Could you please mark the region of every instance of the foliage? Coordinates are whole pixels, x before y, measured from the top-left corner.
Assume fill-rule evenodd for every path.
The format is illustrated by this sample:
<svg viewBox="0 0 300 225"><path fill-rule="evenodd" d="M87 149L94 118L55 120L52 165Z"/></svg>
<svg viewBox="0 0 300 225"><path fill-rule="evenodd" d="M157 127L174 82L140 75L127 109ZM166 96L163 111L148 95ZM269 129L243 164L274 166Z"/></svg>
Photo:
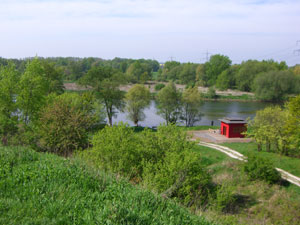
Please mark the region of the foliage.
<svg viewBox="0 0 300 225"><path fill-rule="evenodd" d="M175 84L171 81L170 83L159 91L157 95L158 109L158 113L163 116L167 124L172 123L176 123L178 119L180 114L181 94L176 88Z"/></svg>
<svg viewBox="0 0 300 225"><path fill-rule="evenodd" d="M201 93L199 92L198 87L193 87L195 88L188 88L184 90L182 97L182 117L181 117L185 122L186 126L189 127L193 126L195 122L201 120L201 116L200 107L201 106L203 102L202 101Z"/></svg>
<svg viewBox="0 0 300 225"><path fill-rule="evenodd" d="M208 78L208 82L209 86L211 86L215 84L218 77L222 72L230 67L231 63L231 61L228 56L220 55L219 54L211 56L209 62L207 62L205 66L206 72Z"/></svg>
<svg viewBox="0 0 300 225"><path fill-rule="evenodd" d="M145 116L143 112L144 109L150 105L151 96L150 93L149 89L148 89L142 85L134 85L128 92L125 97L127 102L126 109L128 111L130 120L132 120L135 124L137 126L139 121L140 121L144 120Z"/></svg>
<svg viewBox="0 0 300 225"><path fill-rule="evenodd" d="M299 95L295 97L290 99L290 100L286 105L286 107L288 111L288 119L286 123L285 127L287 138L289 142L289 150L290 148L289 154L295 156L299 156L300 154L300 95Z"/></svg>
<svg viewBox="0 0 300 225"><path fill-rule="evenodd" d="M100 171L96 171L92 170L77 160L68 160L54 155L37 153L31 150L22 148L2 148L0 150L0 223L3 224L189 224L210 224L204 218L191 214L187 210L171 201L165 200L149 191L134 187L124 180L117 180L113 177Z"/></svg>
<svg viewBox="0 0 300 225"><path fill-rule="evenodd" d="M197 65L192 63L186 63L182 65L182 69L178 76L178 78L182 84L191 84L195 83L196 77L196 69Z"/></svg>
<svg viewBox="0 0 300 225"><path fill-rule="evenodd" d="M219 186L218 185L215 195L215 199L211 201L214 201L213 208L214 206L215 210L222 212L232 212L234 207L234 205L236 202L236 197L233 192L234 192L234 187L227 184L223 184Z"/></svg>
<svg viewBox="0 0 300 225"><path fill-rule="evenodd" d="M279 70L280 67L279 64L271 60L267 61L262 61L260 62L256 60L249 60L245 62L244 62L240 65L240 69L238 71L235 76L237 88L238 89L242 91L247 91L249 92L253 90L253 83L258 74L266 72Z"/></svg>
<svg viewBox="0 0 300 225"><path fill-rule="evenodd" d="M0 133L2 144L7 145L9 137L13 135L17 132L17 125L18 121L17 110L16 97L18 93L18 84L20 77L18 72L13 64L8 65L0 68Z"/></svg>
<svg viewBox="0 0 300 225"><path fill-rule="evenodd" d="M72 154L73 151L84 148L88 145L88 132L92 126L99 122L101 115L97 114L96 106L96 102L93 96L89 93L85 93L81 95L74 93L66 93L51 99L47 106L42 111L38 123L39 145L43 151L52 152L57 154L66 156Z"/></svg>
<svg viewBox="0 0 300 225"><path fill-rule="evenodd" d="M124 93L119 89L119 85L124 81L124 78L120 72L116 70L109 67L92 67L87 73L87 74L82 77L79 82L81 84L88 85L92 86L95 93L102 101L104 104L108 120L110 125L112 126L112 117L116 115L117 110L122 110L124 107Z"/></svg>
<svg viewBox="0 0 300 225"><path fill-rule="evenodd" d="M158 91L165 87L165 84L161 83L159 83L155 85L155 91Z"/></svg>
<svg viewBox="0 0 300 225"><path fill-rule="evenodd" d="M207 94L206 95L208 98L213 99L217 98L216 91L214 87L210 87L208 90Z"/></svg>
<svg viewBox="0 0 300 225"><path fill-rule="evenodd" d="M268 160L264 158L257 155L251 154L250 154L246 163L244 163L243 167L243 171L247 174L250 180L263 180L268 183L271 184L278 183L281 178L281 177L278 171L276 171L274 165Z"/></svg>
<svg viewBox="0 0 300 225"><path fill-rule="evenodd" d="M45 70L40 61L36 58L27 64L25 72L22 75L20 79L19 90L20 90L17 96L17 103L18 107L21 112L21 120L26 124L35 120L38 118L38 114L40 110L44 105L46 100L46 96L49 91L49 84L46 78L45 74Z"/></svg>
<svg viewBox="0 0 300 225"><path fill-rule="evenodd" d="M239 72L238 71L240 68L240 66L236 65L232 65L231 67L223 71L218 77L216 81L216 87L220 89L221 90L226 90L230 88L231 89L235 88L235 74Z"/></svg>
<svg viewBox="0 0 300 225"><path fill-rule="evenodd" d="M247 135L254 138L258 145L258 150L261 151L262 144L265 144L267 151L271 151L272 144L275 147L276 151L283 154L287 154L287 141L284 128L285 124L287 120L287 112L278 106L272 107L267 107L263 110L257 111L255 118L253 120L249 121Z"/></svg>
<svg viewBox="0 0 300 225"><path fill-rule="evenodd" d="M256 77L254 81L254 86L255 94L257 98L265 101L279 101L283 100L286 96L286 95L294 93L296 81L296 78L291 72L287 71L270 71L272 72L263 73Z"/></svg>
<svg viewBox="0 0 300 225"><path fill-rule="evenodd" d="M82 153L81 156L91 162L98 167L107 171L117 173L130 178L134 182L141 183L165 197L169 198L174 197L179 199L187 205L205 205L207 202L211 183L211 179L209 175L201 164L199 154L191 151L194 144L188 141L184 132L171 125L158 127L157 133L149 130L145 130L139 133L135 133L132 129L122 124L117 125L119 126L107 127L94 136L92 143L94 148Z"/></svg>

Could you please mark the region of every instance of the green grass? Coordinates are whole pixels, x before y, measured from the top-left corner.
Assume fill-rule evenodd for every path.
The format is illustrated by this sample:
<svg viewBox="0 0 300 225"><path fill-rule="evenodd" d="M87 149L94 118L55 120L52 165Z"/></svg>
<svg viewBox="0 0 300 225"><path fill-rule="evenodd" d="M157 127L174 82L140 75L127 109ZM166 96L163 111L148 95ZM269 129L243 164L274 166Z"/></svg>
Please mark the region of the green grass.
<svg viewBox="0 0 300 225"><path fill-rule="evenodd" d="M203 162L210 171L213 181L217 185L224 185L230 187L235 197L234 209L229 213L224 213L217 211L213 204L208 210L199 210L199 214L217 223L226 225L239 224L299 224L300 218L300 189L294 185L283 186L279 185L270 185L263 181L250 181L245 173L242 172L241 167L243 163L237 160L232 159L226 155L216 150L201 146L195 146L194 151L200 153Z"/></svg>
<svg viewBox="0 0 300 225"><path fill-rule="evenodd" d="M121 179L117 180L111 176L97 171L93 171L81 163L77 160L71 160L48 154L39 153L23 148L16 148L0 147L0 224L210 224L202 218L191 214L184 208L171 201L163 199L150 192L134 187L126 181Z"/></svg>
<svg viewBox="0 0 300 225"><path fill-rule="evenodd" d="M264 151L260 152L257 151L257 146L256 144L252 142L253 143L224 143L223 145L233 149L245 155L247 155L253 152L257 153L255 154L260 154L261 156L270 160L274 163L274 166L280 168L289 172L296 176L300 176L300 158L296 158L284 156L282 156L276 153L268 152Z"/></svg>
<svg viewBox="0 0 300 225"><path fill-rule="evenodd" d="M188 127L184 126L178 126L179 128L186 131L201 130L215 129L219 129L221 127L217 126L210 126L203 125L199 126Z"/></svg>

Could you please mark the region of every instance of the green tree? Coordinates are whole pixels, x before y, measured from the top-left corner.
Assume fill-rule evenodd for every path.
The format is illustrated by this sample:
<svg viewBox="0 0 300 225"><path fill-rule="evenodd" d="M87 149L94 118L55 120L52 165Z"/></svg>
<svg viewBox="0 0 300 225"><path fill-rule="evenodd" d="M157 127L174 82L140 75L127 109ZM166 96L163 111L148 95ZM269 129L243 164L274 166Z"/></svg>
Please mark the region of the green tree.
<svg viewBox="0 0 300 225"><path fill-rule="evenodd" d="M39 111L44 105L46 96L49 92L49 83L47 79L45 74L45 70L40 61L36 58L28 63L25 71L20 78L19 89L20 90L17 96L17 103L18 107L21 112L21 119L24 123L28 125L28 123L36 119L37 119Z"/></svg>
<svg viewBox="0 0 300 225"><path fill-rule="evenodd" d="M288 111L288 119L285 128L287 135L289 146L289 153L290 155L299 156L300 154L300 95L290 99L286 106L286 107Z"/></svg>
<svg viewBox="0 0 300 225"><path fill-rule="evenodd" d="M221 90L226 90L231 88L231 89L235 88L235 77L238 72L238 71L240 67L239 65L234 65L229 68L223 71L218 77L216 83L216 87Z"/></svg>
<svg viewBox="0 0 300 225"><path fill-rule="evenodd" d="M104 104L108 120L110 125L112 126L112 117L116 116L117 110L122 110L124 107L124 94L119 88L120 84L122 83L124 79L123 75L117 70L113 69L110 67L106 67L94 66L79 80L79 84L90 85L93 89L97 97L101 99Z"/></svg>
<svg viewBox="0 0 300 225"><path fill-rule="evenodd" d="M8 137L16 133L18 120L17 111L16 97L18 94L18 86L20 75L18 71L16 70L15 65L10 63L6 66L0 67L0 134L4 145L8 144Z"/></svg>
<svg viewBox="0 0 300 225"><path fill-rule="evenodd" d="M62 71L56 69L54 63L50 63L46 61L42 61L42 66L43 66L46 78L48 80L49 86L48 93L52 93L61 94L64 92L64 87L63 80Z"/></svg>
<svg viewBox="0 0 300 225"><path fill-rule="evenodd" d="M54 153L66 156L71 155L73 151L87 147L88 143L88 133L92 127L92 126L101 121L102 115L98 114L99 110L94 97L89 93L85 93L81 95L74 93L65 93L65 94L51 98L46 107L42 109L38 124L39 146L45 151Z"/></svg>
<svg viewBox="0 0 300 225"><path fill-rule="evenodd" d="M195 64L190 63L187 63L183 64L181 72L179 74L178 79L179 79L181 83L186 84L194 84L196 80L196 69L197 65Z"/></svg>
<svg viewBox="0 0 300 225"><path fill-rule="evenodd" d="M181 93L177 90L175 85L173 82L169 82L166 86L159 91L157 95L158 109L158 114L162 115L168 125L170 123L176 123L180 115L180 113Z"/></svg>
<svg viewBox="0 0 300 225"><path fill-rule="evenodd" d="M207 75L209 79L208 82L209 86L215 85L216 81L218 77L222 72L230 67L231 63L231 61L228 56L220 55L219 54L211 56L209 62L207 62L205 66L206 72Z"/></svg>
<svg viewBox="0 0 300 225"><path fill-rule="evenodd" d="M287 112L278 106L273 107L267 107L263 110L257 111L256 115L253 120L249 121L247 135L254 138L258 146L258 150L261 151L263 143L264 145L265 143L267 152L271 151L272 144L277 152L281 153L286 154L287 148L287 141L285 132L284 128L287 121Z"/></svg>
<svg viewBox="0 0 300 225"><path fill-rule="evenodd" d="M180 117L184 120L187 127L193 126L195 122L199 121L201 119L200 106L201 106L203 102L202 101L201 93L199 92L198 87L192 87L185 89L182 96L182 117Z"/></svg>
<svg viewBox="0 0 300 225"><path fill-rule="evenodd" d="M143 112L144 109L150 105L150 101L151 97L149 89L148 89L142 85L136 84L138 85L133 86L128 92L125 97L126 98L126 102L127 104L126 109L129 115L128 115L131 121L132 120L136 126L138 126L138 122L143 120L145 119L145 115Z"/></svg>
<svg viewBox="0 0 300 225"><path fill-rule="evenodd" d="M288 94L291 94L295 92L295 85L297 81L296 77L289 71L269 71L271 72L263 73L261 74L256 77L254 81L254 88L256 97L259 99L267 101L280 101L284 99Z"/></svg>

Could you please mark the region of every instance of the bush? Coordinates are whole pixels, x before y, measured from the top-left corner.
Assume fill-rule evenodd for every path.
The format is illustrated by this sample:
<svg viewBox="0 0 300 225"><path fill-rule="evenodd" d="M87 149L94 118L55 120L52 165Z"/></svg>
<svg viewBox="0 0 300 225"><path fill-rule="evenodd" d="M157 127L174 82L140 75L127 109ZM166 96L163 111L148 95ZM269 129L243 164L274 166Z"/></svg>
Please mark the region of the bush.
<svg viewBox="0 0 300 225"><path fill-rule="evenodd" d="M236 202L236 198L234 194L233 193L233 187L225 184L223 184L217 188L215 194L215 198L213 206L215 209L221 212L231 212L233 211L234 203Z"/></svg>
<svg viewBox="0 0 300 225"><path fill-rule="evenodd" d="M159 83L160 84L156 84L155 87L155 91L158 91L165 87L165 84Z"/></svg>
<svg viewBox="0 0 300 225"><path fill-rule="evenodd" d="M188 141L185 132L180 130L173 125L165 126L160 126L156 132L146 129L140 133L136 133L126 125L121 123L117 126L107 127L94 136L92 143L94 148L81 153L81 156L91 162L96 166L107 171L122 175L129 178L133 182L142 184L167 198L177 198L187 205L203 205L207 203L210 190L211 178L207 171L201 164L200 154L192 152L194 143Z"/></svg>
<svg viewBox="0 0 300 225"><path fill-rule="evenodd" d="M279 173L275 168L274 166L269 160L259 156L252 154L248 156L248 160L243 166L243 170L248 176L250 180L261 180L265 181L270 184L278 183L281 178L280 174Z"/></svg>
<svg viewBox="0 0 300 225"><path fill-rule="evenodd" d="M62 95L55 97L49 101L48 105L42 110L38 124L38 132L40 136L39 145L44 151L56 153L57 154L66 156L70 154L75 150L87 147L88 143L88 132L100 119L96 109L93 96L88 93L81 95L74 93L66 93Z"/></svg>
<svg viewBox="0 0 300 225"><path fill-rule="evenodd" d="M215 88L214 87L210 87L208 90L207 95L208 98L215 99L217 97Z"/></svg>

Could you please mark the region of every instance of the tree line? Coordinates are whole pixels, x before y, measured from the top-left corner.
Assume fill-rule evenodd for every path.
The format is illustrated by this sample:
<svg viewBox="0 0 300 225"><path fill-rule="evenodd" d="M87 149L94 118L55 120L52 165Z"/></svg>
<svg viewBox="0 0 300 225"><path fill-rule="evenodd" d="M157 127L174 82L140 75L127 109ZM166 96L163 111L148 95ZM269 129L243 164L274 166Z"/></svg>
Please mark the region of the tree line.
<svg viewBox="0 0 300 225"><path fill-rule="evenodd" d="M189 86L202 86L216 88L221 90L232 89L254 93L258 99L266 101L282 101L290 95L300 93L300 64L289 68L284 61L280 62L276 62L272 60L265 60L261 61L253 60L249 60L245 61L240 64L233 64L229 57L223 55L217 54L211 56L208 62L202 64L192 63L182 63L174 61L168 61L161 65L156 60L144 59L140 59L136 60L132 59L115 58L111 60L107 60L91 57L87 58L65 57L39 58L41 60L53 65L62 75L64 81L77 81L81 79L91 70L100 67L108 67L113 70L117 70L123 79L131 83L144 83L150 80L167 81L171 81ZM25 72L27 62L33 60L33 58L21 59L8 59L0 58L0 65L6 65L11 62L15 64L18 71L21 73Z"/></svg>

